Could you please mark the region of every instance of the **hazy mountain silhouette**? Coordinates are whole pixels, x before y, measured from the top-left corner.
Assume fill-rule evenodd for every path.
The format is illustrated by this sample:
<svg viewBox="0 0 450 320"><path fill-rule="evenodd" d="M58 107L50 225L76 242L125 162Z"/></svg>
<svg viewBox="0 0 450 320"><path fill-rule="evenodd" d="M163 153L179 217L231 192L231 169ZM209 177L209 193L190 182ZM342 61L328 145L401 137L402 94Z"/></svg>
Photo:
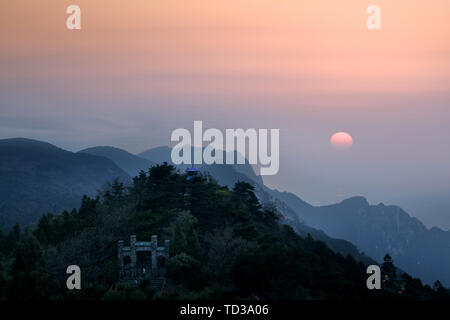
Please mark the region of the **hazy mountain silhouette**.
<svg viewBox="0 0 450 320"><path fill-rule="evenodd" d="M205 165L197 165L200 172L211 175L220 185L228 186L231 190L236 182L241 181L249 183L255 187L255 192L262 204L275 204L278 210L283 214L284 219L283 223L291 225L299 234L305 237L309 234L315 239L325 242L333 251L338 252L344 255L351 255L356 259L368 263L375 263L375 261L367 256L360 253L356 247L348 241L341 239L335 239L328 236L322 231L305 225L298 217L297 213L289 206L293 205L302 208L311 206L293 194L270 189L264 185L261 176L256 175L252 167L246 160L246 164L223 165L219 164ZM147 150L139 155L159 164L165 162L172 163L170 156L171 149L168 147L158 147L158 148ZM178 167L181 171L190 166L184 165Z"/></svg>
<svg viewBox="0 0 450 320"><path fill-rule="evenodd" d="M161 165L164 162L174 165L171 158L171 148L166 146L149 149L137 155L141 157ZM263 184L261 176L256 175L253 169L249 164L247 159L245 159L245 165L235 164L227 165L227 167L233 167L237 173L241 173L245 176L258 183ZM203 168L209 168L208 170L220 171L223 165L214 165L195 165L198 169ZM185 170L193 165L180 164L182 165L176 165L180 170ZM227 152L222 150L216 152L222 152L223 161L225 162L226 156L227 158ZM238 151L229 151L228 154L233 153L234 160L238 158L237 157ZM191 147L191 161L193 164L194 147ZM226 181L219 181L222 185L226 185L230 186ZM221 176L222 179L229 179L224 176ZM214 173L220 175L219 171Z"/></svg>
<svg viewBox="0 0 450 320"><path fill-rule="evenodd" d="M273 190L265 186L260 176L256 175L249 163L241 165L199 165L198 170L209 174L221 184L231 187L238 181L245 181L255 186L255 193L263 204L275 204L284 217L284 223L289 224L302 236L309 234L315 239L324 241L330 248L343 254L350 254L360 260L370 260L366 255L380 262L385 253L389 253L399 267L430 283L438 278L446 285L450 285L450 233L437 228L427 229L418 219L411 217L398 206L370 205L364 197L354 197L333 205L316 207L310 205L292 193ZM82 194L94 195L103 184L116 178L126 180L130 177L126 172L131 173L144 169L153 163L171 162L169 147L160 147L148 150L136 156L118 148L104 147L89 148L78 153L69 152L47 143L25 139L0 140L0 228L7 228L17 222L26 224L36 220L41 215L49 211L56 213L79 205ZM177 166L181 172L191 165ZM361 254L358 250L362 250L366 254Z"/></svg>
<svg viewBox="0 0 450 320"><path fill-rule="evenodd" d="M138 154L139 157L149 160L158 164L165 162L172 164L171 155L171 150L172 149L167 146L162 146L158 147L152 148Z"/></svg>
<svg viewBox="0 0 450 320"><path fill-rule="evenodd" d="M370 205L364 197L353 197L336 204L317 207L295 207L298 216L306 225L323 230L328 236L346 239L354 244L361 250L374 259L380 262L385 253L389 252L398 266L410 273L421 278L429 284L438 279L446 285L450 285L450 232L436 228L428 229L416 218L410 216L398 206Z"/></svg>
<svg viewBox="0 0 450 320"><path fill-rule="evenodd" d="M97 156L102 156L107 158L111 160L118 166L126 172L129 176L133 177L138 175L141 170L147 171L151 167L156 163L151 161L132 154L122 149L117 148L108 146L100 146L89 148L79 151L79 153L85 153Z"/></svg>
<svg viewBox="0 0 450 320"><path fill-rule="evenodd" d="M0 140L0 228L7 229L16 223L27 224L34 221L43 214L49 212L57 212L79 206L82 195L95 195L97 191L103 184L116 178L129 179L128 175L109 159L82 153L73 153L59 148L47 143L29 139L17 138Z"/></svg>
<svg viewBox="0 0 450 320"><path fill-rule="evenodd" d="M385 254L389 253L399 267L431 284L437 279L450 286L450 232L437 228L427 229L424 224L416 218L410 216L403 210L396 206L386 206L382 204L375 206L370 206L364 197L354 197L332 205L315 207L307 203L294 194L270 189L263 185L261 177L256 175L250 165L245 165L220 165L198 166L200 171L209 172L221 184L231 186L238 180L252 182L256 187L255 192L263 203L275 203L277 207L286 217L286 222L293 226L302 235L309 233L316 239L326 242L329 247L338 252L352 252L353 257L358 255L360 250L377 261L381 262ZM354 249L349 246L342 247L343 243L334 242L335 238L346 240ZM170 149L166 148L165 152L170 158Z"/></svg>

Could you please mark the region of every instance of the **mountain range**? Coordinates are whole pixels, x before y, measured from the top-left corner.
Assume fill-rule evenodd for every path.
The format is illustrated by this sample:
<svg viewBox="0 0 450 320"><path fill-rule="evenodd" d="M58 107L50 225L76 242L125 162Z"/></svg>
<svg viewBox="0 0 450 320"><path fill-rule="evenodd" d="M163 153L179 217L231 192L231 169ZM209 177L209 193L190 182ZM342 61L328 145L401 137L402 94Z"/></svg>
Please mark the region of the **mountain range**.
<svg viewBox="0 0 450 320"><path fill-rule="evenodd" d="M315 207L295 208L299 218L308 226L322 230L330 236L345 239L353 243L366 254L379 262L387 252L395 259L397 265L412 274L419 277L428 283L433 283L438 277L443 283L450 284L450 232L436 227L429 229L420 221L416 218L409 216L404 210L397 206L387 206L382 203L375 205L370 205L364 197L354 197L332 205Z"/></svg>
<svg viewBox="0 0 450 320"><path fill-rule="evenodd" d="M255 186L255 192L261 202L266 204L273 203L284 216L284 223L291 225L302 236L310 235L314 238L325 242L331 249L344 255L350 254L358 260L367 262L382 261L384 254L389 253L400 268L430 283L437 279L446 285L450 285L450 233L437 228L428 229L417 219L408 215L405 211L396 206L387 206L383 204L370 205L364 197L354 197L329 206L312 206L294 194L271 189L265 186L261 177L255 174L251 166L245 165L204 165L198 167L199 171L212 176L219 184L231 187L238 181L248 182ZM27 139L0 140L0 228L7 229L17 222L23 224L31 223L47 211L58 212L78 206L82 195L93 195L107 182L117 178L127 181L141 170L145 171L151 166L165 162L171 163L170 156L171 148L163 146L151 149L135 155L123 150L111 147L96 147L82 150L77 153L66 151L46 143ZM188 166L178 166L179 171L184 171Z"/></svg>
<svg viewBox="0 0 450 320"><path fill-rule="evenodd" d="M0 229L8 229L16 223L26 225L35 221L47 212L59 212L65 209L71 209L80 205L82 195L89 195L94 196L101 187L107 182L118 178L126 181L130 177L110 159L83 153L75 153L64 150L47 143L28 139L18 138L0 140Z"/></svg>

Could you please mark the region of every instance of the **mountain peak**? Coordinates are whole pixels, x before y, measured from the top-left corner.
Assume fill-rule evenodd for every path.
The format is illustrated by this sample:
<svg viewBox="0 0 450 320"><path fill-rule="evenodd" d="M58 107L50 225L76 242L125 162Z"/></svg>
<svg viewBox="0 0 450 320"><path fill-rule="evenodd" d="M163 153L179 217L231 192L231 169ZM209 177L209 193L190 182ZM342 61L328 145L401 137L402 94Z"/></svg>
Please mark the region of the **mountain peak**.
<svg viewBox="0 0 450 320"><path fill-rule="evenodd" d="M369 206L369 204L366 198L362 196L355 196L344 200L340 203L343 205L348 205L353 206L364 207Z"/></svg>
<svg viewBox="0 0 450 320"><path fill-rule="evenodd" d="M119 148L108 146L99 146L82 150L77 153L82 154L87 154L104 157L109 159L115 163L119 167L132 177L138 175L141 170L146 171L155 164L151 161L132 154L125 150Z"/></svg>
<svg viewBox="0 0 450 320"><path fill-rule="evenodd" d="M0 139L0 147L8 147L29 148L37 148L56 149L63 150L47 142L31 139L20 137L16 137L18 138Z"/></svg>
<svg viewBox="0 0 450 320"><path fill-rule="evenodd" d="M97 147L92 147L81 150L78 152L85 152L94 150L98 150L113 151L124 153L128 153L128 152L122 149L116 147L108 146L95 146Z"/></svg>

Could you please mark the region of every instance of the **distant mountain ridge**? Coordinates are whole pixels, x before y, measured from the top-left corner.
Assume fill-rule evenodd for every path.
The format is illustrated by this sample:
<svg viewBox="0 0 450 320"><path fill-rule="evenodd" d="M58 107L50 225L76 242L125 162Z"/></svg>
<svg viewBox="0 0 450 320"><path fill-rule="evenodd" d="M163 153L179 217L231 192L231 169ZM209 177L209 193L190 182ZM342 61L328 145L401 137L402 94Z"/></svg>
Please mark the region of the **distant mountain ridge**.
<svg viewBox="0 0 450 320"><path fill-rule="evenodd" d="M131 177L137 176L141 170L147 171L151 167L155 165L155 163L149 160L132 154L122 149L117 148L108 146L99 146L81 150L77 153L84 153L99 156L105 157L113 161L117 166L121 168Z"/></svg>
<svg viewBox="0 0 450 320"><path fill-rule="evenodd" d="M128 181L129 176L109 159L82 153L78 154L61 149L48 143L22 138L0 140L0 229L9 229L14 223L27 224L36 220L43 214L50 212L60 212L65 209L71 209L80 205L82 195L89 195L94 196L99 189L107 182L117 178Z"/></svg>
<svg viewBox="0 0 450 320"><path fill-rule="evenodd" d="M361 250L379 262L385 254L389 253L399 267L431 284L438 279L446 285L450 285L450 232L435 228L427 229L425 225L416 218L409 216L404 210L397 206L387 206L383 204L370 205L364 197L353 197L336 204L325 206L302 208L296 207L297 216L307 225L322 230L331 237L343 238L353 243Z"/></svg>
<svg viewBox="0 0 450 320"><path fill-rule="evenodd" d="M158 164L163 162L172 163L171 158L171 150L172 149L167 146L158 146L160 147L151 148L136 155L140 157L149 160Z"/></svg>

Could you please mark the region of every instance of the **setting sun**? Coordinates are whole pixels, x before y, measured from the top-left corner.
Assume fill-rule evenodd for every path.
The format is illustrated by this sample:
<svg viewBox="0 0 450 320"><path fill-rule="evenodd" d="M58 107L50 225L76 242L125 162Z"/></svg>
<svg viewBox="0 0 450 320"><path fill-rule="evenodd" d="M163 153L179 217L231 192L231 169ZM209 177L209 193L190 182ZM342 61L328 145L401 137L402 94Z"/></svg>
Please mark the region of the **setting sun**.
<svg viewBox="0 0 450 320"><path fill-rule="evenodd" d="M348 149L352 147L353 143L353 139L351 135L345 132L339 132L334 134L333 134L331 138L330 137L330 142L333 147L337 149Z"/></svg>

